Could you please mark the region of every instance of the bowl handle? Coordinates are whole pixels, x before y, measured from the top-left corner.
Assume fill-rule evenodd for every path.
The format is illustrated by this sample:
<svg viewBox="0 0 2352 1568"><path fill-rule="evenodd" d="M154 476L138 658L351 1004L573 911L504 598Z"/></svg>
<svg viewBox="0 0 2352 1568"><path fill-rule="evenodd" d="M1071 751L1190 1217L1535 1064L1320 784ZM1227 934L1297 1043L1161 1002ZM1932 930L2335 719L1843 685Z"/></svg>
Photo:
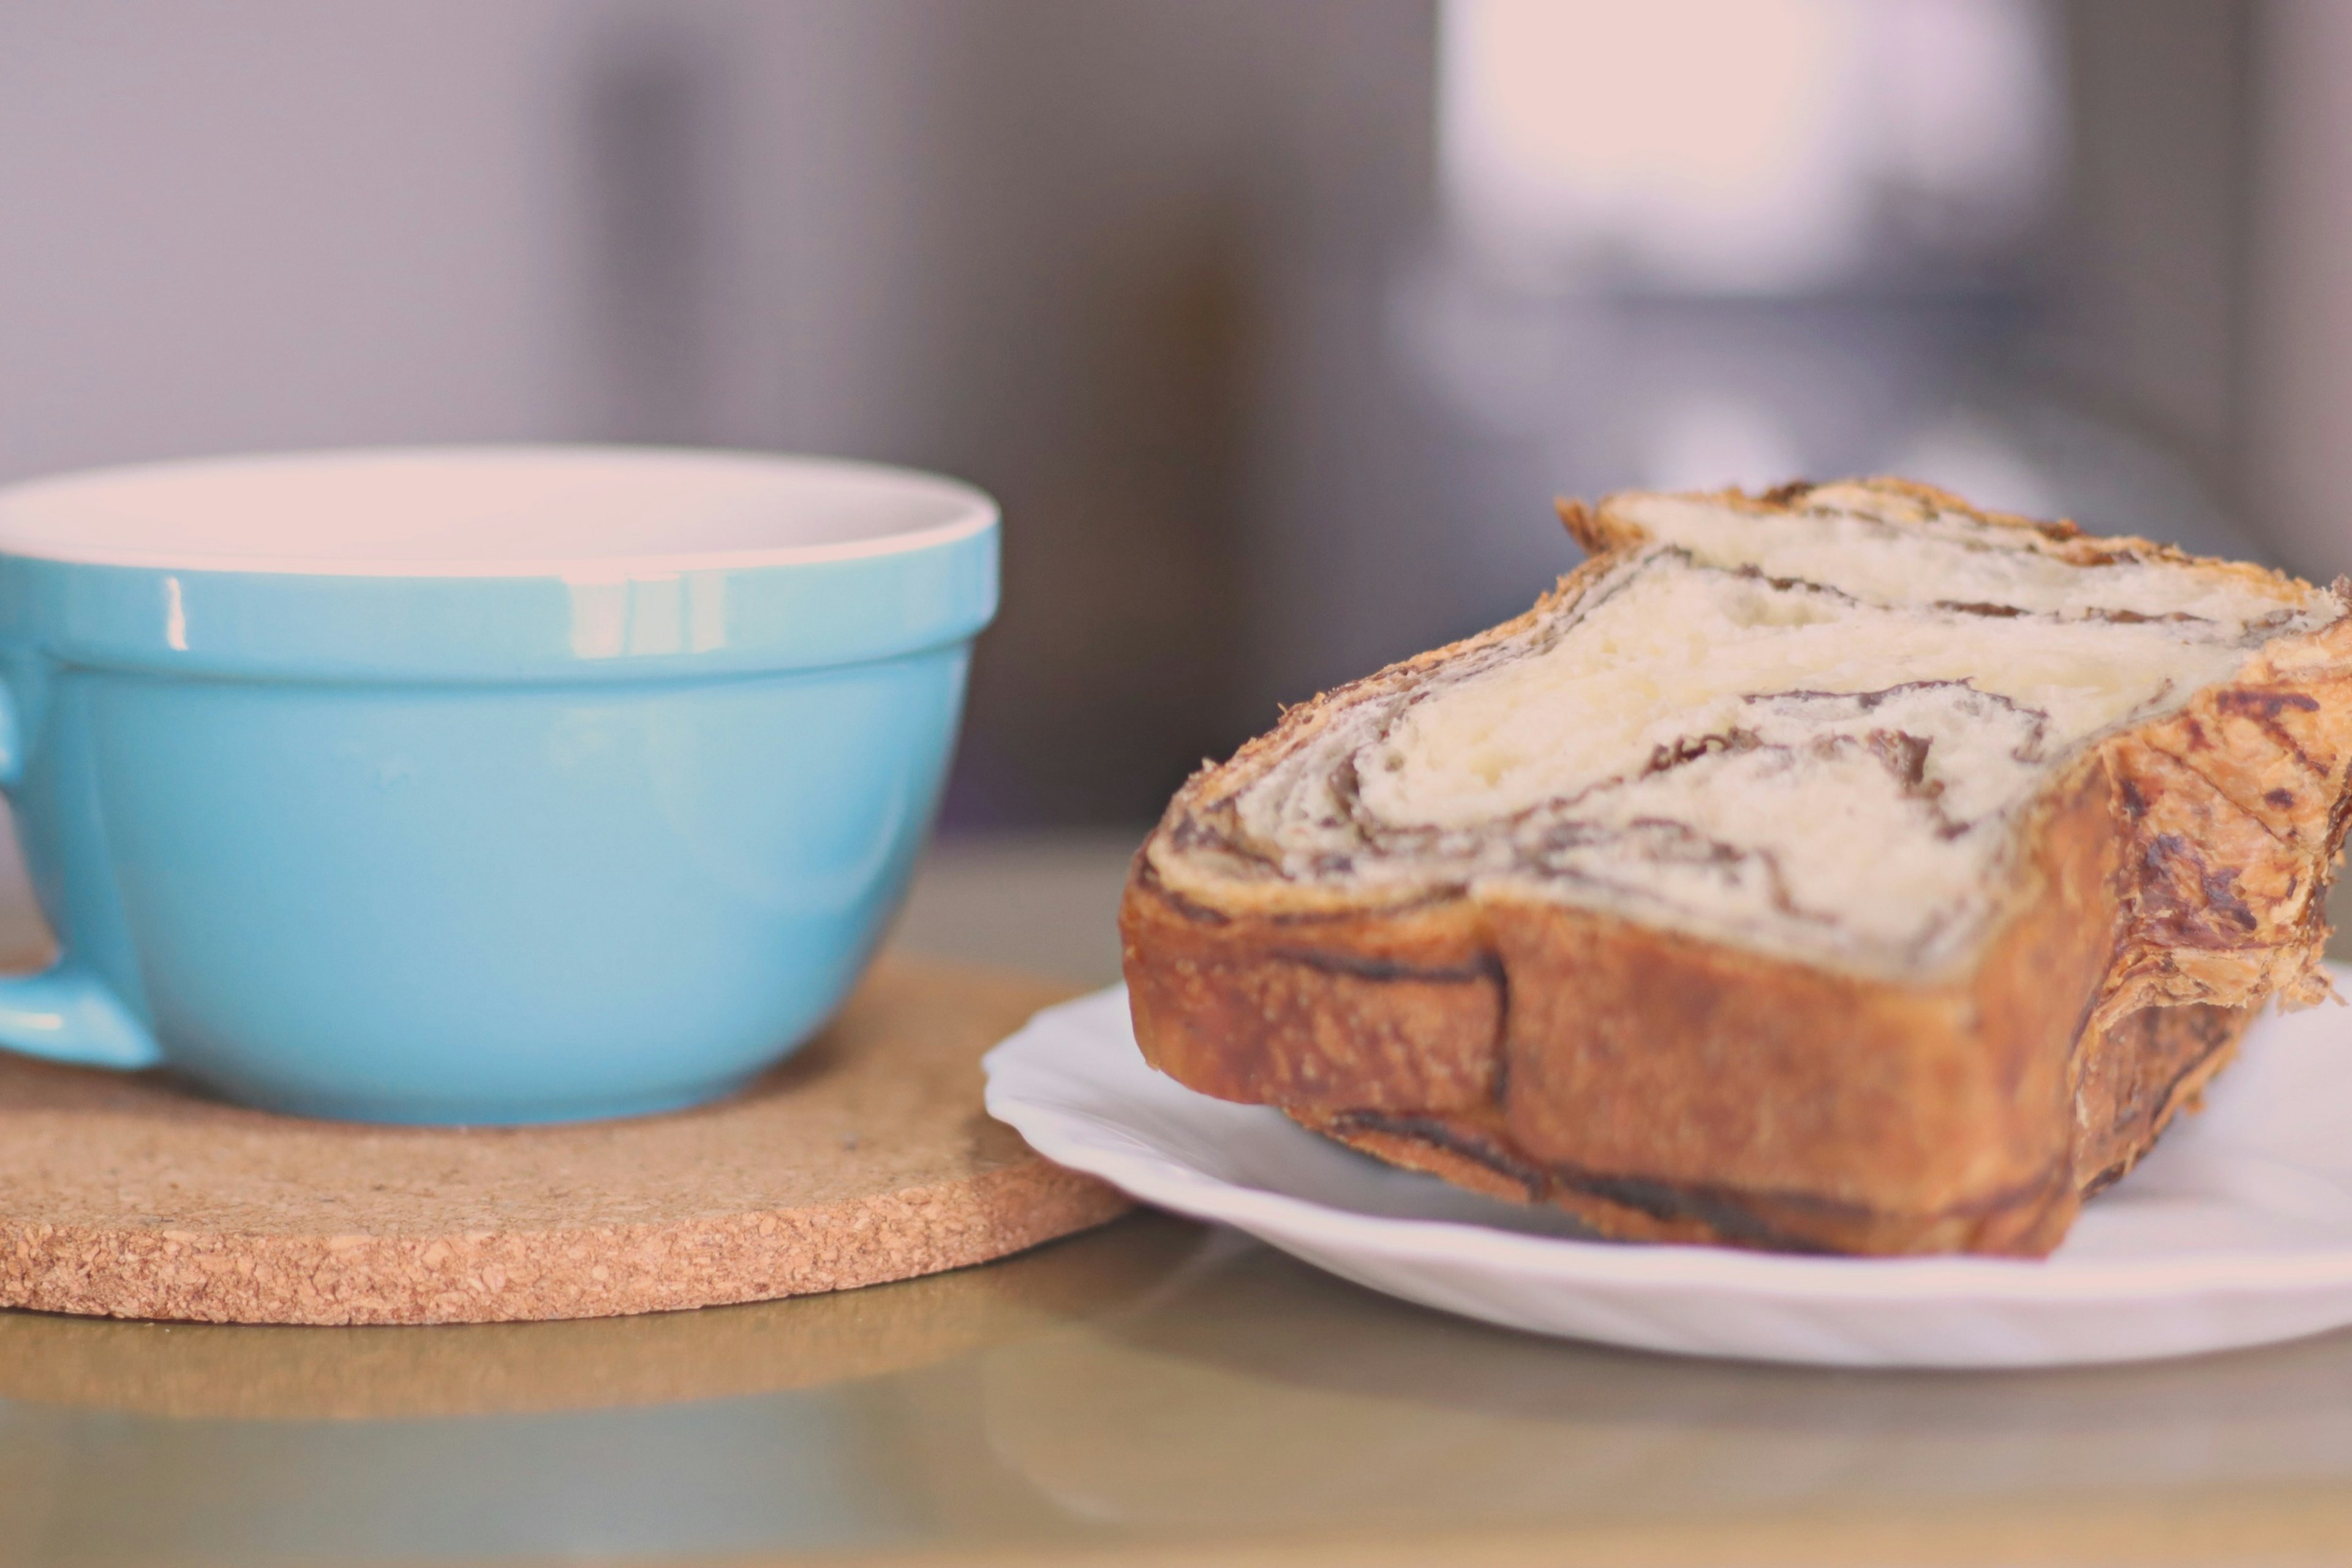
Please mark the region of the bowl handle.
<svg viewBox="0 0 2352 1568"><path fill-rule="evenodd" d="M68 1063L134 1070L161 1064L162 1053L146 1028L128 1012L103 984L65 959L47 970L31 974L0 977L0 1048Z"/></svg>
<svg viewBox="0 0 2352 1568"><path fill-rule="evenodd" d="M45 971L0 978L0 1048L78 1065L131 1069L158 1066L163 1056L152 1035L100 980L74 963L68 953ZM6 685L0 682L0 789L13 792L24 766L24 738L15 699Z"/></svg>

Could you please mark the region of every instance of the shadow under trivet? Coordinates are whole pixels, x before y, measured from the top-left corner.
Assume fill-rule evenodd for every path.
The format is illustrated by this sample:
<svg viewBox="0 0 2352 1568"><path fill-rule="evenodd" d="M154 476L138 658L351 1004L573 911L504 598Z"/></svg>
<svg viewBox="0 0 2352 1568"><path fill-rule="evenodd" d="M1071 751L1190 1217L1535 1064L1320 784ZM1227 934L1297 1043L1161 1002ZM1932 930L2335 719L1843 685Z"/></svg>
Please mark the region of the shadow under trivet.
<svg viewBox="0 0 2352 1568"><path fill-rule="evenodd" d="M830 1031L739 1097L691 1111L633 1120L523 1129L416 1129L309 1121L226 1106L184 1093L165 1081L0 1057L0 1305L72 1313L225 1322L417 1323L577 1318L682 1309L852 1288L978 1264L1105 1221L1128 1206L1111 1188L1047 1163L982 1110L981 1054L1065 991L1018 976L903 959L879 963Z"/></svg>

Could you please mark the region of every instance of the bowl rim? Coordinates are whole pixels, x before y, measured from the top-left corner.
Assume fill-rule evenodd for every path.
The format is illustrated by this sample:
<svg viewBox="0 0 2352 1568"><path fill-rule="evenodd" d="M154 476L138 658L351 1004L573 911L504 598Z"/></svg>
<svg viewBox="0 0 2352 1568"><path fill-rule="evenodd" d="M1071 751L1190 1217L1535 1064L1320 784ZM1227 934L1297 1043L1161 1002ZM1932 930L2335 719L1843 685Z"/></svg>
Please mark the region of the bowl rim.
<svg viewBox="0 0 2352 1568"><path fill-rule="evenodd" d="M997 528L1002 514L994 500L972 485L922 470L856 459L711 447L671 447L583 442L350 447L215 456L109 466L45 476L0 488L0 556L59 564L173 572L377 578L555 578L570 584L593 584L697 573L751 571L913 554L953 545ZM600 468L611 474L666 468L708 480L722 474L771 486L780 497L829 485L908 505L924 515L910 526L881 526L851 539L714 548L612 549L519 552L335 554L331 549L231 549L112 542L92 534L110 522L137 533L185 525L130 517L120 509L124 492L162 491L187 481L212 486L343 473L354 476L431 466L556 474L582 483Z"/></svg>

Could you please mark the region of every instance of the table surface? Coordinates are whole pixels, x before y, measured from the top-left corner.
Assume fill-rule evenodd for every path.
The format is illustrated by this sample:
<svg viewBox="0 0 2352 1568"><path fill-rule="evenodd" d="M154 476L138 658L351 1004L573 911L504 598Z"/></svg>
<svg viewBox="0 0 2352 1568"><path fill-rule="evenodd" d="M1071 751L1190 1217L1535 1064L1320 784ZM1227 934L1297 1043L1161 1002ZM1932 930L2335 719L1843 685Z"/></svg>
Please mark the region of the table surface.
<svg viewBox="0 0 2352 1568"><path fill-rule="evenodd" d="M1236 1236L1147 1214L979 1269L835 1296L625 1320L414 1329L247 1328L116 1322L0 1312L0 1563L573 1561L1011 1563L2148 1563L2340 1562L2352 1557L2352 1333L2182 1363L2037 1373L1900 1375L1705 1363L1543 1340L1451 1319L1353 1288ZM1105 837L950 845L934 853L897 939L906 949L1024 967L1085 985L1116 978L1110 914L1129 840Z"/></svg>

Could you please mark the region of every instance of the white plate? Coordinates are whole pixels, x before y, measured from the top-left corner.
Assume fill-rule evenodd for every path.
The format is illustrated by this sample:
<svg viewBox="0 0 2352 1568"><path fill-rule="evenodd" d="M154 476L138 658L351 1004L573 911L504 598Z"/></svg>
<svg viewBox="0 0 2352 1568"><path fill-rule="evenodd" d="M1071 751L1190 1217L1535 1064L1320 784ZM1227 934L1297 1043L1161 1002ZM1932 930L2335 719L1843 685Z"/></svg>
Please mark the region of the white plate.
<svg viewBox="0 0 2352 1568"><path fill-rule="evenodd" d="M1408 1300L1524 1330L1680 1353L1839 1365L1940 1367L2037 1366L2175 1356L2295 1338L2352 1322L2352 1012L2333 1005L2260 1021L2198 1115L2185 1117L2128 1179L2091 1203L2059 1251L2043 1262L1978 1258L1843 1259L1577 1240L1564 1215L1500 1203L1362 1157L1297 1128L1274 1110L1202 1097L1146 1067L1133 1040L1123 990L1114 988L1045 1012L987 1056L987 1108L1043 1153L1164 1208L1235 1226L1342 1277Z"/></svg>

